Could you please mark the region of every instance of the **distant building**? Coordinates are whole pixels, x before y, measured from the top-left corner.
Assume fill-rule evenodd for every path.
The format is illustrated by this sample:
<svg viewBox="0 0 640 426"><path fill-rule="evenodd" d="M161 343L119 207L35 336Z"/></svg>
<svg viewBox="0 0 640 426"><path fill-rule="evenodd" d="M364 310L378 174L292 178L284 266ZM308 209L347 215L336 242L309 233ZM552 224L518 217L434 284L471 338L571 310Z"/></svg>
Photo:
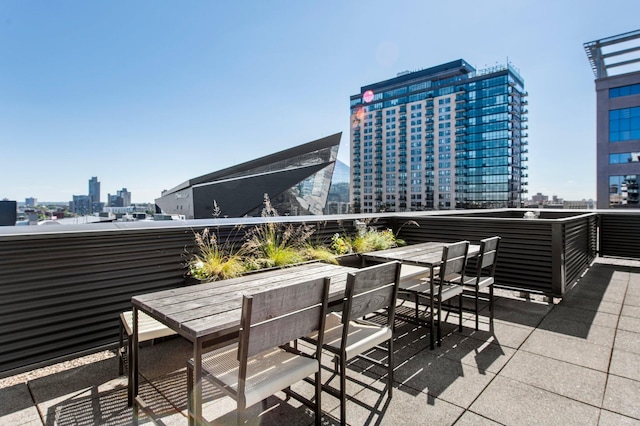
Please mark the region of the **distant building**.
<svg viewBox="0 0 640 426"><path fill-rule="evenodd" d="M597 208L640 208L639 190L640 168L640 53L640 30L634 31L586 43L584 47L595 76L597 128Z"/></svg>
<svg viewBox="0 0 640 426"><path fill-rule="evenodd" d="M320 215L324 211L340 143L341 132L330 136L189 180L170 190L163 191L161 197L155 200L158 210L167 215L182 215L187 219L210 218L215 215L226 217L259 216L262 210L265 193L269 196L273 207L282 215ZM220 209L219 213L214 212L214 201Z"/></svg>
<svg viewBox="0 0 640 426"><path fill-rule="evenodd" d="M92 207L91 198L87 195L73 195L73 201L70 203L69 210L74 213L78 215L88 215L92 213Z"/></svg>
<svg viewBox="0 0 640 426"><path fill-rule="evenodd" d="M17 202L8 200L0 200L0 226L12 226L16 225L17 217Z"/></svg>
<svg viewBox="0 0 640 426"><path fill-rule="evenodd" d="M88 194L90 202L90 209L89 213L98 212L102 211L102 206L100 200L100 183L97 179L97 177L93 177L89 180L88 189Z"/></svg>
<svg viewBox="0 0 640 426"><path fill-rule="evenodd" d="M326 206L325 210L325 214L346 214L351 212L350 203L350 167L337 159L332 178Z"/></svg>
<svg viewBox="0 0 640 426"><path fill-rule="evenodd" d="M30 197L25 199L25 207L36 207L38 204L38 202L36 198L35 198Z"/></svg>
<svg viewBox="0 0 640 426"><path fill-rule="evenodd" d="M122 190L118 190L115 196L108 193L107 200L107 207L126 207L131 206L131 193L126 190L128 189L124 188Z"/></svg>
<svg viewBox="0 0 640 426"><path fill-rule="evenodd" d="M509 63L478 71L463 59L413 72L404 72L391 79L361 87L360 92L350 97L351 123L351 201L355 212L406 211L435 209L520 207L526 183L527 139L527 103L523 79Z"/></svg>
<svg viewBox="0 0 640 426"><path fill-rule="evenodd" d="M543 193L536 193L538 194L534 195L531 197L533 202L536 203L542 204L545 203L549 201L549 197L546 195L541 194Z"/></svg>

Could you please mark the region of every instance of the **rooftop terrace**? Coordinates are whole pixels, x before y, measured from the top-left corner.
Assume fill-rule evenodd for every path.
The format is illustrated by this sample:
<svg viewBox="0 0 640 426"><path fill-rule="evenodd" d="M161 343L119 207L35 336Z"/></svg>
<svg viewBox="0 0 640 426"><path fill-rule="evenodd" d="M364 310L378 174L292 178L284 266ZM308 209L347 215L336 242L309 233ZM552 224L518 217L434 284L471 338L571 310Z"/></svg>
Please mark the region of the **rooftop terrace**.
<svg viewBox="0 0 640 426"><path fill-rule="evenodd" d="M390 228L410 244L426 241L475 241L495 235L502 236L496 278L500 298L496 303L494 328L489 328L486 306L480 331L475 331L472 316L466 316L462 334L456 331L457 318L451 313L442 347L430 351L428 331L399 321L395 348L396 388L390 401L384 392L384 371L351 362L349 372L347 421L351 424L463 424L467 423L526 424L605 424L640 423L640 361L640 260L611 260L616 258L640 259L640 214L636 211L540 211L538 218L523 219L524 209L501 209L476 211L395 213L314 217L260 218L85 225L76 227L0 227L0 424L130 424L132 414L126 403L126 376L120 376L113 349L117 344L119 313L131 308L131 296L185 285L184 254L193 244L193 232L213 226L233 238L238 225L245 229L266 220L314 224L318 240L329 238L336 232L353 232L356 221L367 220L378 228ZM168 338L141 348L142 394L160 424L184 424L186 403L185 361L191 356L191 345L180 338ZM312 412L281 396L269 398L267 413L251 412L264 424L313 424ZM215 423L234 423L234 403L205 387L205 417ZM339 402L327 394L323 396L324 423L335 424ZM300 384L301 392L311 392L310 385ZM414 220L419 226L405 225Z"/></svg>
<svg viewBox="0 0 640 426"><path fill-rule="evenodd" d="M563 299L547 304L540 295L525 299L522 294L509 290L497 291L494 327L489 327L487 308L483 309L480 330L475 332L471 315L466 318L463 333L457 332L454 314L449 317L443 346L431 351L424 330L399 321L396 348L395 390L391 401L386 398L384 370L352 362L349 367L347 420L349 424L441 424L445 425L484 424L638 424L640 420L640 306L640 262L599 258ZM126 376L119 377L115 355L110 350L0 380L0 423L39 425L99 424L122 425L131 423L131 411L126 402ZM185 360L190 356L191 346L180 338L170 338L141 349L141 392L150 404L158 424L186 424L186 385ZM313 424L313 413L293 400L284 403L284 394L268 398L268 410L261 413L260 403L250 411L259 424ZM234 424L234 402L205 387L205 418L217 424ZM338 400L323 394L324 424L337 424ZM298 389L307 394L312 388L303 382ZM144 416L141 421L146 424L151 420Z"/></svg>

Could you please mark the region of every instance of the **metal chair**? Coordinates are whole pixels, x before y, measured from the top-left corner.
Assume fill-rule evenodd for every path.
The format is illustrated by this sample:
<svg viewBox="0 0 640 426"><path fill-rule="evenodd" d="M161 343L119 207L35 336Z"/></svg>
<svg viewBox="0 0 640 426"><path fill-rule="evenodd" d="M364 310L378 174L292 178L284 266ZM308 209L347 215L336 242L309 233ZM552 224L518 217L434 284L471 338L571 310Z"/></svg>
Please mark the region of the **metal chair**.
<svg viewBox="0 0 640 426"><path fill-rule="evenodd" d="M266 399L281 390L315 410L315 425L321 424L321 394L320 365L330 279L322 278L290 286L272 289L250 295L243 296L241 326L238 343L204 354L202 360L203 378L237 401L237 423L242 423L245 409ZM288 343L317 330L319 344L314 354L305 354L290 346ZM290 390L290 386L310 376L315 374L315 403ZM194 422L192 395L194 384L194 362L192 358L187 364L187 374L190 424Z"/></svg>
<svg viewBox="0 0 640 426"><path fill-rule="evenodd" d="M119 375L123 375L125 368L125 357L127 360L132 351L132 344L133 324L132 311L125 311L120 314L119 346L118 351ZM168 327L152 318L145 313L139 312L138 319L138 338L139 342L148 341L176 334L176 332ZM127 368L128 378L128 406L132 407L133 401L133 384L132 375L133 373L131 368ZM123 345L126 333L127 346Z"/></svg>
<svg viewBox="0 0 640 426"><path fill-rule="evenodd" d="M464 276L468 253L469 241L462 241L446 245L443 249L441 263L428 275L414 276L400 282L400 294L403 299L411 299L415 304L415 315L414 319L403 314L401 318L423 325L426 323L420 319L420 305L429 306L430 347L434 350L434 341L437 340L437 345L441 346L442 335L441 326L443 302L458 297L459 330L462 331L462 300ZM434 339L434 313L437 305L437 339Z"/></svg>
<svg viewBox="0 0 640 426"><path fill-rule="evenodd" d="M475 274L464 277L464 283L463 287L466 294L472 294L475 300L475 329L478 330L479 324L479 310L480 290L489 287L489 299L488 297L490 316L490 321L493 322L493 302L494 296L493 287L498 250L501 237L495 236L480 241L480 250L476 263Z"/></svg>
<svg viewBox="0 0 640 426"><path fill-rule="evenodd" d="M395 310L400 272L400 263L396 261L364 268L348 275L342 312L329 314L326 321L323 348L335 356L335 371L340 377L340 388L336 389L327 384L323 385L323 389L339 399L341 404L340 415L341 425L346 423L346 364L348 360L358 357L388 368L388 397L392 398L393 378L393 330ZM388 342L388 355L386 364L368 357L364 353L384 343ZM362 319L366 315L379 312L386 309L386 320L384 324ZM320 340L316 334L303 339L318 344Z"/></svg>

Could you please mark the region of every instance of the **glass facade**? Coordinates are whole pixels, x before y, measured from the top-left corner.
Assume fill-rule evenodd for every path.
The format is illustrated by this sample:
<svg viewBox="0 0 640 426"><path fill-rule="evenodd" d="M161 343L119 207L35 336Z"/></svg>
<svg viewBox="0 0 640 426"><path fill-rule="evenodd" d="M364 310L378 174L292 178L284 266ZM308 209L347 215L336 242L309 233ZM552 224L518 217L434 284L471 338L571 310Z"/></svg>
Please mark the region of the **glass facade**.
<svg viewBox="0 0 640 426"><path fill-rule="evenodd" d="M352 201L355 212L398 211L467 208L520 207L526 173L526 94L522 77L510 66L499 66L489 70L477 71L461 60L417 72L405 74L394 79L361 88L361 94L351 96L351 141ZM374 94L367 97L371 102L365 100L364 93Z"/></svg>
<svg viewBox="0 0 640 426"><path fill-rule="evenodd" d="M609 113L609 138L610 142L616 142L640 139L640 106L636 107L610 110Z"/></svg>
<svg viewBox="0 0 640 426"><path fill-rule="evenodd" d="M618 176L609 176L609 203L610 207L637 207L639 203L639 192L638 175L618 175Z"/></svg>
<svg viewBox="0 0 640 426"><path fill-rule="evenodd" d="M618 153L609 155L609 164L614 164L635 163L640 162L640 152L629 152L625 153Z"/></svg>
<svg viewBox="0 0 640 426"><path fill-rule="evenodd" d="M628 85L609 89L609 97L612 98L627 96L640 94L640 84L631 84L633 85Z"/></svg>

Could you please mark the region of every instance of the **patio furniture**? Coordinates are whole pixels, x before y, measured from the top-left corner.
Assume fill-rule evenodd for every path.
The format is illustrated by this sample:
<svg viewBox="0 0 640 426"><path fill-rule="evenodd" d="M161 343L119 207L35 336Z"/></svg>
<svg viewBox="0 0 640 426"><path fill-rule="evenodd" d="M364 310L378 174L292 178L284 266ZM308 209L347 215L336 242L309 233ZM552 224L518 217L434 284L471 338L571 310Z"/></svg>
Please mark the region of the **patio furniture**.
<svg viewBox="0 0 640 426"><path fill-rule="evenodd" d="M237 423L242 424L245 409L282 390L315 410L315 425L321 425L321 356L330 281L329 277L314 280L243 296L241 325L238 343L205 354L202 359L202 377L237 401ZM317 332L318 344L314 355L308 355L289 346L289 343L313 332ZM311 375L315 375L315 398L314 403L291 390L290 386ZM187 375L189 398L189 423L195 420L191 409L192 399L194 360L188 362Z"/></svg>
<svg viewBox="0 0 640 426"><path fill-rule="evenodd" d="M119 342L118 353L119 375L123 375L125 366L125 358L130 361L130 355L132 352L132 342L133 326L132 311L125 311L120 314L120 319ZM138 342L149 341L158 338L176 334L176 332L163 324L143 313L139 313L138 322ZM133 390L132 369L130 365L127 369L128 377L128 384L127 388L128 394L128 406L132 406L133 400ZM125 333L126 334L127 346L124 345Z"/></svg>
<svg viewBox="0 0 640 426"><path fill-rule="evenodd" d="M434 298L437 305L437 345L441 346L442 333L441 328L443 302L458 298L459 330L462 331L462 299L464 275L469 249L469 240L450 244L443 246L441 261L438 266L437 273L433 267L428 279L422 277L400 282L400 295L406 294L415 302L415 319L419 322L421 300L427 299L430 310L430 333L433 334Z"/></svg>
<svg viewBox="0 0 640 426"><path fill-rule="evenodd" d="M361 269L348 275L342 312L328 314L326 323L323 348L336 357L335 369L340 378L339 390L326 384L322 388L339 399L341 404L340 413L341 425L346 423L346 362L357 357L388 368L388 382L387 387L388 397L392 398L393 380L393 327L401 263L394 261ZM366 352L376 347L380 348L384 342L388 342L387 351L388 355L386 364L366 356ZM387 322L383 324L362 319L366 315L386 310ZM303 339L318 345L322 344L321 334L316 334Z"/></svg>
<svg viewBox="0 0 640 426"><path fill-rule="evenodd" d="M478 330L479 324L479 310L480 290L489 287L489 297L488 297L490 316L490 321L493 322L493 303L494 295L493 288L498 250L501 237L495 236L480 241L480 252L476 261L475 274L471 275L465 275L463 289L467 295L470 291L473 296L475 301L475 329Z"/></svg>
<svg viewBox="0 0 640 426"><path fill-rule="evenodd" d="M369 263L374 262L385 262L396 260L402 262L399 297L409 299L415 303L415 316L405 315L397 309L396 316L405 320L428 326L430 331L430 348L435 349L434 322L435 305L438 298L428 298L429 313L430 313L428 322L420 319L419 312L420 293L426 296L433 294L437 294L440 289L436 287L437 279L443 259L443 250L452 243L438 242L427 242L416 244L384 250L364 253L362 255L364 261ZM475 257L479 252L479 245L468 245L467 258ZM441 338L441 332L439 328L438 343ZM449 294L443 299L446 300Z"/></svg>
<svg viewBox="0 0 640 426"><path fill-rule="evenodd" d="M273 288L285 287L315 279L327 277L331 279L329 294L329 305L341 304L346 285L347 273L358 269L338 265L328 264L318 262L246 275L241 277L139 295L132 297L132 310L143 312L166 325L191 342L193 346L193 362L194 377L202 377L202 356L204 352L229 344L237 338L240 328L242 309L242 294L250 294ZM138 378L139 358L136 329L138 325L134 320L133 346L131 365L133 369L134 401L132 417L134 425L137 421L139 409L151 413L143 398L138 395ZM192 397L192 409L195 422L200 423L202 416L202 383L198 380L194 385Z"/></svg>

